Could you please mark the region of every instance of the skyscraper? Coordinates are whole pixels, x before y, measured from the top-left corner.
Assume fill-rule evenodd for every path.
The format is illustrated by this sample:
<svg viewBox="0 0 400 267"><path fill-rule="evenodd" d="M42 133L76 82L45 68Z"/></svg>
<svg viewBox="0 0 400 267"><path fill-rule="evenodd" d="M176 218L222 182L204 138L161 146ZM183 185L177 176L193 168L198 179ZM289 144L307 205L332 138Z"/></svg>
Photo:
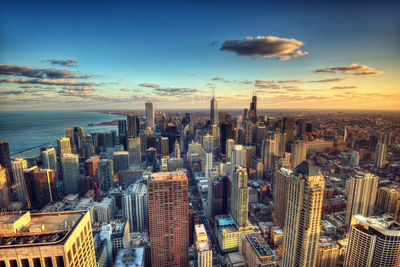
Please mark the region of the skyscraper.
<svg viewBox="0 0 400 267"><path fill-rule="evenodd" d="M10 158L9 147L8 142L7 142L4 140L0 140L0 165L7 170L6 171L6 177L8 185L11 185L13 181L12 177L11 176L11 162Z"/></svg>
<svg viewBox="0 0 400 267"><path fill-rule="evenodd" d="M71 147L70 138L68 137L61 137L57 139L58 147L58 151L60 156L62 156L62 154L66 153L70 154L71 152Z"/></svg>
<svg viewBox="0 0 400 267"><path fill-rule="evenodd" d="M213 97L210 102L210 124L213 125L217 125L218 123L218 116L217 99L216 101L215 96L213 92Z"/></svg>
<svg viewBox="0 0 400 267"><path fill-rule="evenodd" d="M324 186L325 181L320 171L307 161L304 161L296 167L289 180L287 207L285 226L285 232L283 248L283 267L308 266L316 266L316 261L319 242L320 224Z"/></svg>
<svg viewBox="0 0 400 267"><path fill-rule="evenodd" d="M268 139L264 139L262 142L261 154L263 162L264 171L270 173L273 171L273 156L277 155L275 150L276 148L275 144L275 140Z"/></svg>
<svg viewBox="0 0 400 267"><path fill-rule="evenodd" d="M378 168L382 168L384 164L386 152L386 145L384 144L379 143L376 145L375 154L375 166Z"/></svg>
<svg viewBox="0 0 400 267"><path fill-rule="evenodd" d="M280 170L275 171L273 187L273 192L274 214L274 219L279 225L283 227L285 223L287 208L287 201L288 197L287 195L288 191L288 187L292 171L285 168L278 169Z"/></svg>
<svg viewBox="0 0 400 267"><path fill-rule="evenodd" d="M128 126L127 131L128 136L138 137L140 132L140 122L138 117L133 115L128 115L127 118L127 122Z"/></svg>
<svg viewBox="0 0 400 267"><path fill-rule="evenodd" d="M64 193L67 194L74 194L78 192L78 181L80 176L79 167L79 159L77 154L64 154L61 158L61 164L64 186Z"/></svg>
<svg viewBox="0 0 400 267"><path fill-rule="evenodd" d="M236 223L238 227L243 227L247 225L248 220L248 216L249 192L247 184L248 178L246 169L242 167L236 166L235 169L234 176L232 177L231 192L231 214Z"/></svg>
<svg viewBox="0 0 400 267"><path fill-rule="evenodd" d="M125 217L129 222L130 227L131 231L139 231L141 232L148 228L148 223L147 188L146 184L140 182L134 183L136 184L131 184L124 192L122 196L122 210Z"/></svg>
<svg viewBox="0 0 400 267"><path fill-rule="evenodd" d="M119 151L113 153L113 161L114 171L116 174L120 171L126 170L129 169L129 152L125 151Z"/></svg>
<svg viewBox="0 0 400 267"><path fill-rule="evenodd" d="M24 175L24 171L27 167L27 161L21 158L16 158L12 163L12 171L15 183L17 194L17 196L18 200L22 202L25 207L26 205L26 196L27 192L25 180Z"/></svg>
<svg viewBox="0 0 400 267"><path fill-rule="evenodd" d="M291 152L290 163L291 169L293 169L299 165L302 162L306 160L307 145L306 144L304 141L297 140L297 141L291 144Z"/></svg>
<svg viewBox="0 0 400 267"><path fill-rule="evenodd" d="M169 156L169 138L167 137L161 137L161 155L162 157Z"/></svg>
<svg viewBox="0 0 400 267"><path fill-rule="evenodd" d="M232 147L231 158L231 166L230 168L231 178L233 174L235 169L235 166L245 166L246 162L246 152L245 148L241 145L234 145L233 149Z"/></svg>
<svg viewBox="0 0 400 267"><path fill-rule="evenodd" d="M100 159L100 157L96 156L92 156L94 157L91 157L85 161L85 175L94 177L96 176L98 163Z"/></svg>
<svg viewBox="0 0 400 267"><path fill-rule="evenodd" d="M220 130L221 134L220 135L220 142L222 150L221 152L222 154L226 154L227 153L226 148L226 146L225 146L228 139L232 139L233 138L232 131L232 123L230 122L228 123L221 123L220 126Z"/></svg>
<svg viewBox="0 0 400 267"><path fill-rule="evenodd" d="M227 162L231 160L232 150L233 146L235 145L235 141L232 139L227 139L226 142L225 147L226 145L226 160Z"/></svg>
<svg viewBox="0 0 400 267"><path fill-rule="evenodd" d="M294 118L284 118L283 121L283 132L286 133L286 142L293 142L294 140L294 129L295 123Z"/></svg>
<svg viewBox="0 0 400 267"><path fill-rule="evenodd" d="M44 207L47 204L52 201L57 201L57 191L56 186L55 175L54 170L46 169L40 169L33 172L33 189L35 197L33 202L32 200L32 205L33 205L40 209Z"/></svg>
<svg viewBox="0 0 400 267"><path fill-rule="evenodd" d="M207 233L203 224L197 224L194 226L195 230L195 243L197 258L198 263L197 266L200 267L212 267L212 250L211 245L208 238Z"/></svg>
<svg viewBox="0 0 400 267"><path fill-rule="evenodd" d="M366 217L358 214L352 217L345 263L344 267L360 266L364 266L368 267L372 266L377 267L382 266L395 267L400 266L400 224L390 220L385 216Z"/></svg>
<svg viewBox="0 0 400 267"><path fill-rule="evenodd" d="M348 189L347 204L345 222L345 224L348 228L349 226L353 215L360 214L367 217L372 215L376 197L378 184L378 178L376 175L369 173L359 173L351 177L348 184Z"/></svg>
<svg viewBox="0 0 400 267"><path fill-rule="evenodd" d="M56 151L54 147L52 147L44 150L42 150L41 155L42 155L43 165L44 169L51 169L55 171L56 178L58 173L57 166L57 160Z"/></svg>
<svg viewBox="0 0 400 267"><path fill-rule="evenodd" d="M106 192L113 186L114 182L113 161L107 159L103 159L98 162L97 175L97 184L100 189L101 187L101 191Z"/></svg>
<svg viewBox="0 0 400 267"><path fill-rule="evenodd" d="M132 165L139 165L141 162L141 148L140 143L141 145L140 138L141 137L128 137L128 144L129 160L129 164Z"/></svg>
<svg viewBox="0 0 400 267"><path fill-rule="evenodd" d="M154 131L154 125L155 127L154 120L154 103L150 101L149 101L145 103L146 115L146 123L149 128L150 126L153 131Z"/></svg>
<svg viewBox="0 0 400 267"><path fill-rule="evenodd" d="M125 120L118 120L118 135L127 135L127 121ZM129 114L128 116L128 121L129 119Z"/></svg>
<svg viewBox="0 0 400 267"><path fill-rule="evenodd" d="M189 263L188 259L189 255L189 240L188 181L186 171L182 171L153 173L148 181L148 199L149 229L151 262L151 267L187 267Z"/></svg>
<svg viewBox="0 0 400 267"><path fill-rule="evenodd" d="M9 195L9 191L7 179L7 169L3 167L0 164L0 210L5 210L9 207L10 201Z"/></svg>
<svg viewBox="0 0 400 267"><path fill-rule="evenodd" d="M252 101L250 105L250 109L249 114L250 119L250 121L251 119L254 124L257 120L257 96L255 95L252 96Z"/></svg>
<svg viewBox="0 0 400 267"><path fill-rule="evenodd" d="M180 147L178 140L177 138L174 144L174 157L177 158L181 158Z"/></svg>

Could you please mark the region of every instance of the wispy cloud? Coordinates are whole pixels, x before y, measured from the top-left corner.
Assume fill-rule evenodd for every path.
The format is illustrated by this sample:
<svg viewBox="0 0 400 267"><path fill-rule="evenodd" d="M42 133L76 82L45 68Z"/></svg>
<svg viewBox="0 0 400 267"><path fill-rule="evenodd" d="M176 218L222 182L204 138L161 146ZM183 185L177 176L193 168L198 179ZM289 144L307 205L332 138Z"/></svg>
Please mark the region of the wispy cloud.
<svg viewBox="0 0 400 267"><path fill-rule="evenodd" d="M48 78L52 79L67 78L73 78L86 79L91 76L85 75L80 75L74 72L67 70L63 69L57 70L59 69L47 68L32 68L28 66L23 66L8 64L0 64L0 75L22 76L32 78Z"/></svg>
<svg viewBox="0 0 400 267"><path fill-rule="evenodd" d="M48 59L50 60L45 60L42 62L48 62L52 64L53 65L69 66L73 66L77 64L78 62L77 60L69 59L65 60L55 59Z"/></svg>
<svg viewBox="0 0 400 267"><path fill-rule="evenodd" d="M335 82L340 82L350 79L349 77L345 77L343 78L336 78L324 79L320 80L308 81L311 83L320 83Z"/></svg>
<svg viewBox="0 0 400 267"><path fill-rule="evenodd" d="M130 90L129 88L121 88L120 91L127 92L131 91Z"/></svg>
<svg viewBox="0 0 400 267"><path fill-rule="evenodd" d="M334 73L341 73L357 75L363 76L378 75L382 74L383 72L382 71L378 71L374 68L364 65L354 64L352 64L348 66L328 67L323 69L319 69L315 70L315 73L319 74Z"/></svg>
<svg viewBox="0 0 400 267"><path fill-rule="evenodd" d="M94 88L86 86L64 86L62 90L57 91L59 94L67 96L81 96L79 97L89 96L93 95L94 90L95 92Z"/></svg>
<svg viewBox="0 0 400 267"><path fill-rule="evenodd" d="M294 39L281 38L273 36L260 36L256 37L248 37L243 40L225 40L220 49L222 50L230 51L242 56L249 56L250 58L255 59L258 57L266 58L277 57L276 60L287 60L293 57L297 57L307 55L309 52L299 50L305 44L301 41Z"/></svg>
<svg viewBox="0 0 400 267"><path fill-rule="evenodd" d="M192 94L197 93L202 91L200 89L192 88L183 88L169 87L167 88L159 88L153 89L161 96L172 96L181 95Z"/></svg>
<svg viewBox="0 0 400 267"><path fill-rule="evenodd" d="M211 79L214 81L224 81L224 78L222 77L216 77Z"/></svg>
<svg viewBox="0 0 400 267"><path fill-rule="evenodd" d="M300 79L295 79L297 80L280 80L276 82L278 83L301 83L304 81Z"/></svg>
<svg viewBox="0 0 400 267"><path fill-rule="evenodd" d="M330 88L335 90L336 89L340 90L343 89L355 89L359 87L357 86L338 86Z"/></svg>
<svg viewBox="0 0 400 267"><path fill-rule="evenodd" d="M159 88L160 86L159 84L153 83L142 83L138 84L138 86L152 88Z"/></svg>
<svg viewBox="0 0 400 267"><path fill-rule="evenodd" d="M35 84L56 85L63 85L82 86L91 86L96 84L93 82L86 82L73 80L57 79L36 79L16 78L2 78L1 80L0 78L0 83L8 83L29 84Z"/></svg>

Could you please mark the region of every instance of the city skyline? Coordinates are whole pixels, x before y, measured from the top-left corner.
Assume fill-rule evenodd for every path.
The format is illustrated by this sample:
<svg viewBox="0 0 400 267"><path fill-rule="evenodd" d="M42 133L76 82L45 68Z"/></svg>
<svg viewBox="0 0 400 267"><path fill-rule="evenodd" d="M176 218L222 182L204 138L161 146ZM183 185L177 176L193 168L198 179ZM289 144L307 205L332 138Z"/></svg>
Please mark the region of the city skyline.
<svg viewBox="0 0 400 267"><path fill-rule="evenodd" d="M187 3L176 1L166 3L114 3L98 2L95 6L88 1L52 3L20 1L0 4L1 43L0 62L0 110L49 110L88 109L142 109L146 101L153 101L156 109L175 108L208 108L214 89L219 109L248 107L249 95L256 92L258 100L257 108L301 109L351 109L398 110L400 97L397 86L400 80L399 61L398 7L400 3L315 3L311 2L286 5L253 1L249 2Z"/></svg>

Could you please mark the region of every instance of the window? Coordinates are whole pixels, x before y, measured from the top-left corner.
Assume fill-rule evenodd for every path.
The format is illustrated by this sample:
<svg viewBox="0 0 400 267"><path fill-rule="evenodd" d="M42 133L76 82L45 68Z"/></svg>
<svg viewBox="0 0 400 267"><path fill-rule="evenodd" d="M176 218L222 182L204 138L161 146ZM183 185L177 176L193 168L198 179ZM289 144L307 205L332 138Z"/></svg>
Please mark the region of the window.
<svg viewBox="0 0 400 267"><path fill-rule="evenodd" d="M18 265L17 266L17 261L15 260L10 260L10 266L13 267L17 267Z"/></svg>
<svg viewBox="0 0 400 267"><path fill-rule="evenodd" d="M48 267L53 267L52 258L50 257L46 257L45 260L45 266Z"/></svg>
<svg viewBox="0 0 400 267"><path fill-rule="evenodd" d="M0 261L0 267L6 267L5 261Z"/></svg>
<svg viewBox="0 0 400 267"><path fill-rule="evenodd" d="M22 259L21 261L22 267L29 267L29 263L28 259Z"/></svg>
<svg viewBox="0 0 400 267"><path fill-rule="evenodd" d="M65 265L64 266L64 261L63 256L57 256L56 259L57 267L64 267Z"/></svg>
<svg viewBox="0 0 400 267"><path fill-rule="evenodd" d="M36 267L41 267L42 266L41 263L40 258L34 258L33 261L33 266Z"/></svg>

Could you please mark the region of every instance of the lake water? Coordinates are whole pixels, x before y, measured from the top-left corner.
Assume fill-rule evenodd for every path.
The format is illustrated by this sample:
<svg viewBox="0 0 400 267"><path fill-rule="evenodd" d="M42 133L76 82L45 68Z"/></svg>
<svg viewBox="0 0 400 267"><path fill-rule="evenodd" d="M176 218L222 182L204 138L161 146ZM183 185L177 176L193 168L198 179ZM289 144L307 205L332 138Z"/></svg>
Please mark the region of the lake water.
<svg viewBox="0 0 400 267"><path fill-rule="evenodd" d="M118 125L96 126L87 126L91 123L97 123L117 119L125 119L125 116L110 114L106 114L95 112L65 111L24 111L16 112L0 111L0 140L6 140L9 144L10 154L14 154L44 144L55 144L58 137L65 136L65 128L77 126L83 126L86 133L101 132L113 130L118 130Z"/></svg>

